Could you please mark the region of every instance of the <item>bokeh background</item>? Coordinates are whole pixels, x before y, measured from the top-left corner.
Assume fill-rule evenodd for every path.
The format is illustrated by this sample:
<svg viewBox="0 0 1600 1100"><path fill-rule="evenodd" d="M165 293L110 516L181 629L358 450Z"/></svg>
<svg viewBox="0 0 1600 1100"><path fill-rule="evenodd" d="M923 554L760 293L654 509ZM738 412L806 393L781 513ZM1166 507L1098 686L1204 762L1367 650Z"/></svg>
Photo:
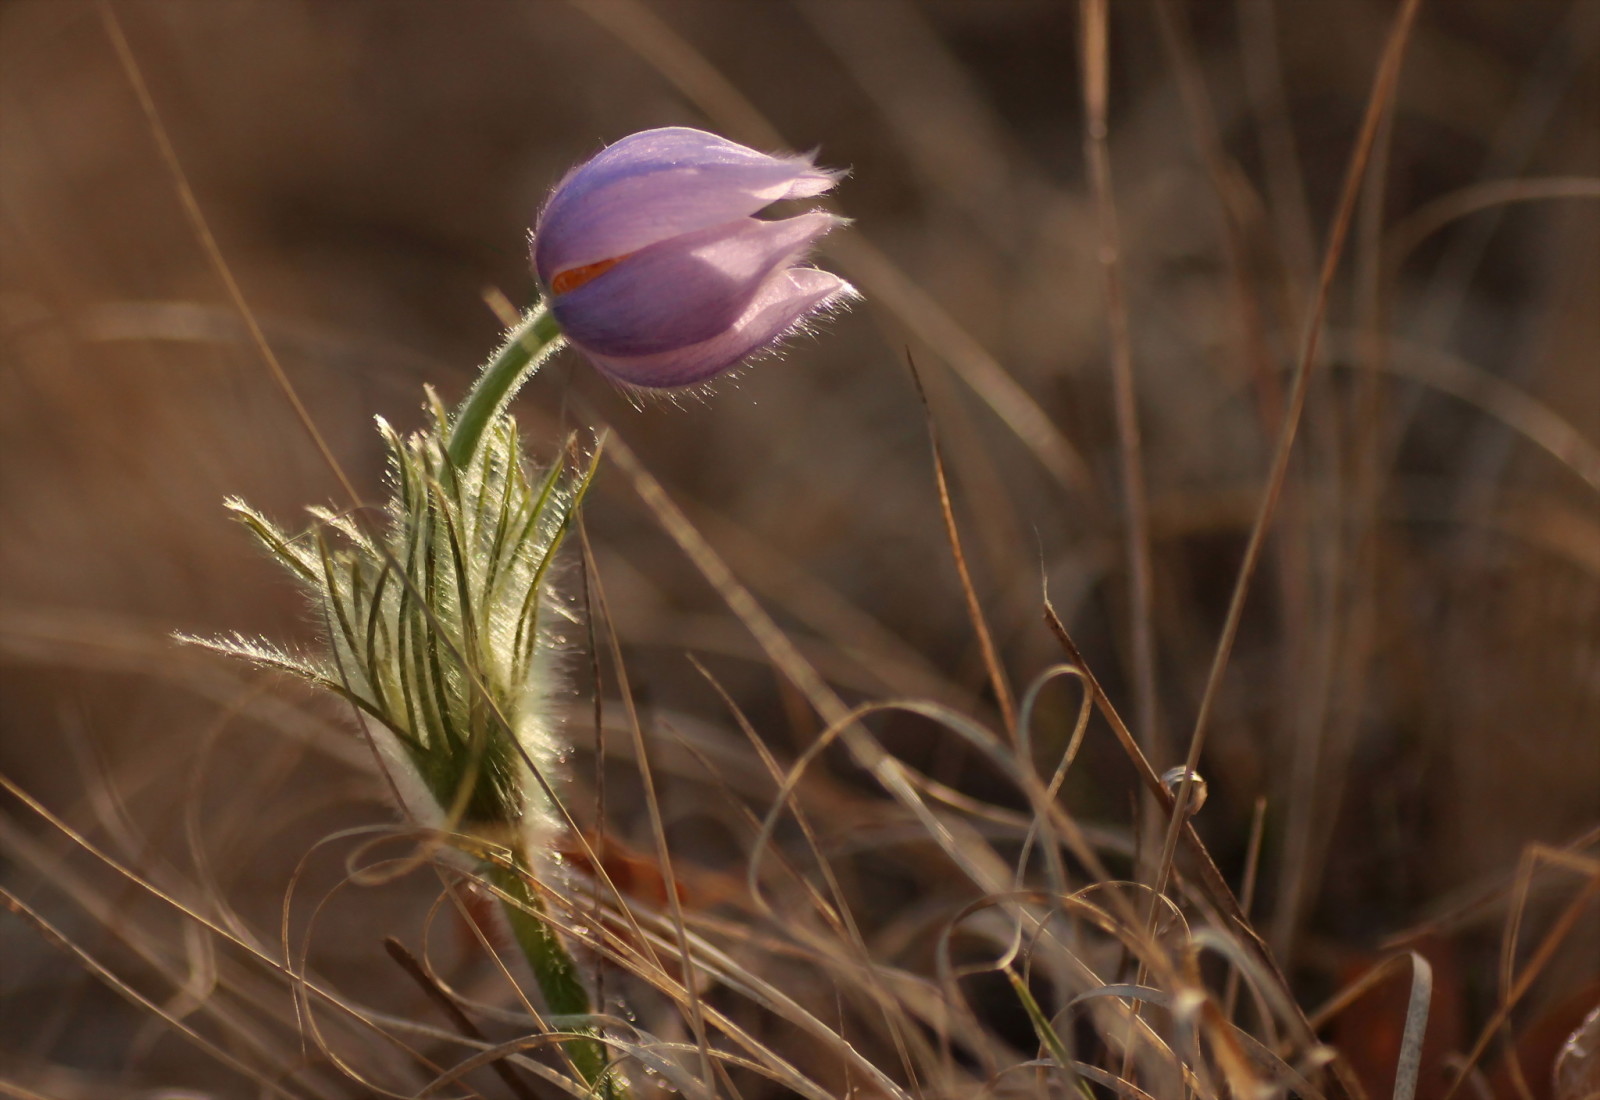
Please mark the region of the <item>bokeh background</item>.
<svg viewBox="0 0 1600 1100"><path fill-rule="evenodd" d="M862 289L860 305L705 396L634 403L566 353L527 388L517 408L541 458L559 454L565 433L608 422L847 698L933 697L992 723L996 715L941 520L913 360L930 398L977 592L1013 683L1023 685L1063 656L1040 619L1041 581L1117 704L1132 714L1136 685L1100 228L1086 168L1078 8L1061 0L259 0L119 0L113 8L216 242L293 385L356 487L376 496L383 459L371 416L416 425L423 383L459 396L501 330L485 294L530 302L525 236L546 187L600 144L651 125L688 124L851 169L837 202L854 221L817 258ZM1437 1042L1463 1050L1497 1003L1496 960L1505 921L1523 915L1519 961L1592 875L1600 807L1600 102L1600 3L1439 0L1423 6L1370 187L1338 276L1295 464L1200 762L1211 796L1196 822L1228 874L1239 875L1259 799L1267 822L1257 899L1262 928L1313 1004L1374 958L1388 938L1424 931L1441 979ZM0 7L0 621L4 775L163 888L272 942L290 874L321 837L391 817L366 755L337 710L168 639L173 631L313 637L293 591L220 508L234 494L283 521L341 494L208 263L98 6L77 0L12 0ZM1395 4L1378 0L1117 2L1111 16L1109 150L1148 484L1157 686L1152 754L1159 768L1181 759L1263 479L1331 215ZM615 468L606 468L587 509L586 530L634 695L674 736L724 748L741 742L725 706L684 655L702 660L783 758L799 752L817 726ZM61 1097L182 1083L244 1096L235 1077L112 994L24 920L2 918L5 1075ZM136 944L184 954L182 921L123 885L8 793L0 876L75 944L156 987ZM743 855L720 792L668 745L660 765L670 836L685 862L734 874ZM1600 997L1592 905L1513 1021L1552 1034ZM1133 772L1097 727L1065 796L1084 820L1127 829ZM981 798L1008 798L935 725L906 718L882 734L905 757ZM404 996L357 904L326 922L329 972ZM647 827L623 759L608 794L607 829L649 850ZM1562 866L1515 878L1529 846L1574 844ZM594 677L576 637L570 707L585 715ZM315 861L298 888L315 897L341 870ZM841 757L834 781L853 798L873 790ZM1070 720L1066 695L1039 718L1046 737ZM594 820L588 780L573 803Z"/></svg>

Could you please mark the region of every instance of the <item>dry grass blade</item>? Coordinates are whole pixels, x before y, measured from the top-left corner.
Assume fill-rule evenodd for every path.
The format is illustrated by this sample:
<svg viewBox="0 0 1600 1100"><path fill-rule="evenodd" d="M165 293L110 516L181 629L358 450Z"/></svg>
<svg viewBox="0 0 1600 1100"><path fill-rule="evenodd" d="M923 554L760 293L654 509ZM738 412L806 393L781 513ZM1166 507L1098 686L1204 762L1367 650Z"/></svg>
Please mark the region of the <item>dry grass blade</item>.
<svg viewBox="0 0 1600 1100"><path fill-rule="evenodd" d="M1414 1100L1421 1069L1422 1051L1433 990L1431 966L1419 955L1412 953L1411 958L1414 968L1400 1052L1396 1066L1396 1081L1393 1093L1394 1100Z"/></svg>
<svg viewBox="0 0 1600 1100"><path fill-rule="evenodd" d="M1193 140L1215 196L1236 306L1239 355L1254 390L1256 411L1265 435L1281 427L1284 397L1278 377L1277 327L1300 332L1304 290L1310 283L1312 240L1305 193L1279 65L1272 3L1240 3L1237 7L1246 80L1262 148L1271 208L1267 210L1238 161L1230 154L1186 17L1174 0L1163 0L1155 9L1164 49L1170 59ZM1305 667L1316 665L1318 678L1311 691L1295 686L1286 708L1296 713L1292 776L1281 798L1288 808L1278 862L1284 870L1269 940L1287 961L1290 942L1283 929L1296 929L1306 884L1319 881L1312 852L1314 823L1334 818L1338 787L1332 780L1313 790L1326 733L1332 678L1328 664L1334 623L1319 611L1333 568L1315 572L1317 534L1310 521L1319 510L1326 510L1337 488L1329 478L1301 486L1314 494L1314 505L1304 491L1287 493L1280 502L1281 516L1274 541L1282 674L1291 685ZM1277 258L1268 275L1255 270L1252 254L1266 249ZM1329 409L1320 409L1319 435L1331 437ZM1263 240L1269 219L1278 227L1275 239Z"/></svg>
<svg viewBox="0 0 1600 1100"><path fill-rule="evenodd" d="M1253 811L1239 896L1240 911L1249 919L1252 915L1265 830L1267 803L1265 796L1257 798ZM1224 1019L1231 1021L1234 1017L1239 986L1239 972L1235 970L1229 973L1223 1000Z"/></svg>
<svg viewBox="0 0 1600 1100"><path fill-rule="evenodd" d="M1461 1089L1497 1034L1507 1027L1511 1012L1550 964L1557 950L1579 925L1578 921L1600 895L1600 861L1577 858L1568 853L1535 847L1525 858L1519 872L1515 893L1518 898L1506 926L1502 956L1500 1002L1470 1049L1460 1063L1443 1100L1451 1100ZM1515 970L1515 949L1528 890L1536 865L1544 858L1585 875L1585 881L1536 947L1519 976Z"/></svg>
<svg viewBox="0 0 1600 1100"><path fill-rule="evenodd" d="M854 963L869 974L874 971L874 962L866 949L833 864L818 839L810 817L794 794L804 760L787 776L726 689L691 654L690 661L723 701L767 770L779 793L774 812L786 806L799 827L816 866L820 869L829 894L826 898L781 851L774 849L776 859L829 927L850 945ZM758 838L749 857L747 889L759 908L769 917L775 913L758 884L758 866L767 849L769 826L741 805L741 814ZM885 1018L892 1026L892 1040L908 1079L915 1082L918 1076L917 1064L908 1048L908 1041L917 1037L915 1032L901 1027L894 1013L885 1011ZM702 765L715 775L715 769L701 757ZM736 802L736 797L730 789L728 796Z"/></svg>
<svg viewBox="0 0 1600 1100"><path fill-rule="evenodd" d="M608 430L610 454L632 481L638 494L668 533L757 640L779 671L799 688L826 721L849 725L852 713L745 588L641 464L631 448L613 431ZM853 737L849 742L853 751L863 755L863 764L876 774L883 774L883 750L868 747ZM888 775L893 784L896 774L891 766ZM866 953L858 939L858 949Z"/></svg>
<svg viewBox="0 0 1600 1100"><path fill-rule="evenodd" d="M1063 488L1086 497L1094 497L1093 481L1080 451L1005 367L930 295L858 231L827 242L827 251L865 289L872 299L897 317L909 333L940 357L975 394L988 405Z"/></svg>
<svg viewBox="0 0 1600 1100"><path fill-rule="evenodd" d="M1020 155L1008 129L1008 121L991 103L952 43L941 36L930 11L915 0L874 0L870 3L837 3L832 0L800 0L798 13L839 59L866 96L890 124L887 135L898 147L930 192L971 219L999 249L1015 255L1038 212L1013 200L1019 189L1046 204L1065 198Z"/></svg>
<svg viewBox="0 0 1600 1100"><path fill-rule="evenodd" d="M1235 0L1240 42L1241 67L1262 151L1269 201L1268 208L1278 224L1275 240L1284 257L1287 297L1298 303L1310 283L1315 266L1315 236L1307 199L1300 152L1291 120L1283 62L1278 44L1277 4L1255 0Z"/></svg>
<svg viewBox="0 0 1600 1100"><path fill-rule="evenodd" d="M1244 604L1285 483L1296 436L1306 402L1332 286L1366 175L1367 165L1382 122L1392 108L1405 49L1421 0L1405 0L1392 28L1375 78L1366 113L1347 170L1328 240L1315 298L1306 320L1301 351L1282 426L1256 516L1245 549L1193 727L1185 765L1186 775L1177 792L1175 810L1166 832L1160 870L1164 880L1186 815L1195 774L1212 710L1242 618Z"/></svg>
<svg viewBox="0 0 1600 1100"><path fill-rule="evenodd" d="M398 940L389 935L383 942L386 951L435 1006L439 1008L464 1035L474 1040L485 1041L485 1036L447 993L443 990L411 952ZM534 1100L534 1094L505 1061L497 1060L490 1064L493 1071L514 1095L523 1100Z"/></svg>
<svg viewBox="0 0 1600 1100"><path fill-rule="evenodd" d="M14 1097L18 1100L55 1100L53 1098L22 1085L12 1080L0 1076L0 1091L6 1095Z"/></svg>
<svg viewBox="0 0 1600 1100"><path fill-rule="evenodd" d="M179 157L111 0L99 0L99 11L122 68L137 97L142 112L183 209L185 217L213 272L224 286L229 299L260 358L330 472L334 475L350 504L353 516L364 517L361 497L334 454L273 349L217 241ZM368 739L369 748L397 803L404 803L390 771L384 764L379 749ZM360 723L356 707L352 705L351 714Z"/></svg>
<svg viewBox="0 0 1600 1100"><path fill-rule="evenodd" d="M105 929L104 943L132 953L144 972L158 974L176 992L160 1006L172 1019L182 1022L194 1017L209 1021L227 1037L228 1046L236 1057L250 1056L258 1067L293 1065L299 1057L296 1036L281 1034L270 1025L273 1014L265 999L244 988L226 988L227 977L219 978L211 953L191 935L184 938L187 954L208 956L204 973L188 973L167 956L161 938L127 915L135 888L131 886L107 897L62 861L61 855L28 836L8 820L0 818L0 842L16 863L51 881L53 892L64 896ZM338 1094L330 1084L306 1076L295 1083L310 1095L329 1100ZM73 953L82 963L104 953L91 945L77 944ZM84 971L106 979L100 963Z"/></svg>
<svg viewBox="0 0 1600 1100"><path fill-rule="evenodd" d="M1421 243L1451 223L1476 212L1513 204L1571 199L1600 199L1600 180L1584 177L1554 177L1484 181L1441 196L1409 214L1390 229L1386 249L1392 265L1397 267L1407 261Z"/></svg>
<svg viewBox="0 0 1600 1100"><path fill-rule="evenodd" d="M1415 951L1407 951L1385 959L1340 990L1337 995L1311 1016L1312 1025L1320 1030L1332 1019L1347 1011L1402 966L1409 964L1412 976L1395 1070L1393 1100L1412 1100L1416 1092L1422 1065L1422 1049L1434 991L1433 968L1423 956Z"/></svg>
<svg viewBox="0 0 1600 1100"><path fill-rule="evenodd" d="M1383 373L1419 383L1475 407L1516 432L1568 468L1594 490L1600 493L1600 445L1586 437L1568 418L1544 402L1480 366L1444 350L1410 340L1389 337L1387 350L1389 354L1381 365ZM1334 328L1329 333L1339 350L1346 351L1356 348L1359 335Z"/></svg>
<svg viewBox="0 0 1600 1100"><path fill-rule="evenodd" d="M1265 943L1249 920L1190 822L1171 816L1169 828L1174 828L1195 860L1207 895L1260 966L1265 970L1286 1007L1286 1013L1296 1027L1298 1041L1315 1042L1315 1034L1304 1013L1293 1000L1290 984ZM1046 593L1043 599L1043 619L1073 665L1080 670L1092 694L1096 706L1111 728L1121 748L1135 767L1144 786L1167 815L1176 815L1178 801L1144 757L1133 735L1119 715L1052 606Z"/></svg>
<svg viewBox="0 0 1600 1100"><path fill-rule="evenodd" d="M779 671L799 688L827 723L836 723L845 718L851 711L809 663L701 535L615 430L606 428L611 456L629 477L642 500L727 605L753 635Z"/></svg>
<svg viewBox="0 0 1600 1100"><path fill-rule="evenodd" d="M835 662L841 668L853 666L877 679L879 689L892 694L926 696L954 705L971 706L970 692L950 682L927 657L834 586L823 581L806 564L722 513L702 505L692 509L691 518L728 555L731 566L757 593L780 606L786 614L834 644L847 661Z"/></svg>
<svg viewBox="0 0 1600 1100"><path fill-rule="evenodd" d="M372 1035L419 1064L427 1064L427 1059L397 1036L384 1028L380 1017L353 1004L310 975L304 967L296 968L266 952L147 880L111 856L1 773L0 787L44 821L77 849L90 856L143 893L168 907L191 925L244 952L248 957L287 985L308 1003L313 999L337 1011L342 1021ZM360 1076L335 1057L334 1063L358 1080ZM340 838L329 837L326 843Z"/></svg>
<svg viewBox="0 0 1600 1100"><path fill-rule="evenodd" d="M227 1050L206 1038L164 1007L144 996L77 945L70 937L55 927L26 903L4 888L0 888L0 906L26 922L51 946L69 955L114 992L161 1020L220 1064L228 1067L254 1082L264 1093L287 1100L302 1100L302 1096L269 1077L262 1071L238 1059Z"/></svg>
<svg viewBox="0 0 1600 1100"><path fill-rule="evenodd" d="M978 641L1004 727L1014 739L1018 737L1016 702L975 588L963 548L951 498L934 417L914 361L908 352L907 361L923 412L928 435L940 508L948 543L957 571L969 618Z"/></svg>
<svg viewBox="0 0 1600 1100"><path fill-rule="evenodd" d="M700 999L694 992L695 959L689 948L681 893L667 838L647 742L627 673L621 646L610 611L602 579L595 565L586 530L580 525L579 529L587 585L591 586L599 620L604 623L607 645L610 652L618 691L626 712L656 852L657 863L662 875L677 943L676 960L684 972L682 983L687 991L691 1026L701 1058L703 1084L710 1089L714 1073L722 1069L712 1058Z"/></svg>
<svg viewBox="0 0 1600 1100"><path fill-rule="evenodd" d="M1129 606L1135 707L1135 730L1145 754L1161 766L1170 754L1159 730L1156 658L1153 624L1153 569L1151 559L1147 490L1129 324L1121 267L1121 246L1108 143L1107 117L1109 70L1108 11L1106 0L1081 0L1085 129L1085 147L1100 233L1099 262L1108 329L1130 592Z"/></svg>
<svg viewBox="0 0 1600 1100"><path fill-rule="evenodd" d="M360 506L360 496L333 453L267 339L226 260L202 210L162 119L111 0L98 0L103 23L142 110L194 234L215 274L223 285L262 360L322 458L355 508Z"/></svg>

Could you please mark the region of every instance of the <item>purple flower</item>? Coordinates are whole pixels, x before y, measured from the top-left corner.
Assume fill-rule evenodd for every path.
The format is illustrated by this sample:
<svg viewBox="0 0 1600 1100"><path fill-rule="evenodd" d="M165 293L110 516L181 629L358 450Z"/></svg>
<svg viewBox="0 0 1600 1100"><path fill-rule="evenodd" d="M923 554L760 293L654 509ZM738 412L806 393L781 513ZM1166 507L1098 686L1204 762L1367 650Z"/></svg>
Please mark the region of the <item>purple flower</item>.
<svg viewBox="0 0 1600 1100"><path fill-rule="evenodd" d="M781 220L762 220L751 216L776 201L816 196L831 188L841 174L815 167L805 156L770 156L699 130L670 126L624 137L569 173L557 186L540 215L533 235L532 262L554 316L567 338L610 377L627 385L652 388L685 386L703 381L778 343L810 315L855 295L852 286L835 275L798 264L813 243L842 220L820 210Z"/></svg>

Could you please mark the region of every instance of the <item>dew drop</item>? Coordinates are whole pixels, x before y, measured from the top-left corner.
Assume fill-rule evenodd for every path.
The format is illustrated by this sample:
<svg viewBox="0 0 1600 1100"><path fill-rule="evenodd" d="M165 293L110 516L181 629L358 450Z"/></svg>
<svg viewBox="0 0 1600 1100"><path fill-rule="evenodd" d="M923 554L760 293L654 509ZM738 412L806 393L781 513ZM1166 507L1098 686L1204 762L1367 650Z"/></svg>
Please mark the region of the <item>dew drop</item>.
<svg viewBox="0 0 1600 1100"><path fill-rule="evenodd" d="M1208 796L1208 789L1206 781L1198 772L1192 772L1181 765L1167 770L1162 776L1162 782L1170 793L1176 798L1186 776L1190 777L1190 788L1188 797L1187 812L1191 816L1199 811L1204 805Z"/></svg>
<svg viewBox="0 0 1600 1100"><path fill-rule="evenodd" d="M643 1068L642 1075L655 1090L671 1094L676 1094L680 1091L662 1072L655 1068L647 1066Z"/></svg>

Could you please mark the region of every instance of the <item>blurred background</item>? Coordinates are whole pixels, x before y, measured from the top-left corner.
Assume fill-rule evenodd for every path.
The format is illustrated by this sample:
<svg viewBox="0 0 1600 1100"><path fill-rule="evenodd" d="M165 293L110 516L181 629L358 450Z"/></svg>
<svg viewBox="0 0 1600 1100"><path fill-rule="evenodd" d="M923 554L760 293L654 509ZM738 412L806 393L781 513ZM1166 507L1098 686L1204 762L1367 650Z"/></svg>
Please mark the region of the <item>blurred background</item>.
<svg viewBox="0 0 1600 1100"><path fill-rule="evenodd" d="M525 236L547 187L598 146L641 128L681 123L850 169L837 203L854 221L816 259L862 289L862 303L706 396L633 402L565 353L525 390L517 409L538 459L555 458L567 432L610 424L845 698L930 697L993 725L999 717L941 519L925 418L907 362L926 385L976 592L1015 690L1064 658L1041 618L1041 585L1160 770L1182 760L1281 420L1337 198L1395 6L1389 0L1117 2L1110 5L1108 151L1148 498L1154 691L1141 691L1113 386L1114 333L1099 261L1104 223L1089 182L1078 6L1059 0L346 0L118 0L115 14L216 242L294 388L359 491L379 495L383 459L372 416L416 427L423 383L458 398L502 329L485 294L531 302ZM1296 454L1200 758L1210 797L1195 823L1236 884L1263 805L1258 924L1313 1006L1403 938L1425 944L1440 979L1432 1033L1442 1051L1465 1051L1497 1005L1502 932L1519 915L1517 967L1563 918L1572 925L1511 1017L1518 1035L1564 1035L1600 997L1594 905L1562 916L1594 872L1600 797L1600 2L1441 0L1423 5L1331 300ZM0 771L76 831L186 904L272 945L287 890L330 900L314 940L321 971L399 1012L428 1010L384 957L361 890L395 892L395 935L422 927L428 886L336 887L344 866L318 842L392 817L366 751L338 709L169 639L174 631L313 639L297 595L220 507L235 494L292 527L303 506L342 497L208 261L98 5L77 0L11 0L0 7ZM662 743L658 780L674 853L710 874L742 875L739 798L762 810L773 791L757 769L719 789L679 745L748 762L749 748L695 655L785 761L816 737L818 724L612 465L586 507L586 532L631 687ZM74 954L15 916L2 918L5 1075L53 1096L125 1095L166 1084L253 1095L225 1066L86 974ZM170 910L118 879L10 792L0 822L0 876L64 937L164 1005L205 996L208 948ZM1096 724L1063 798L1082 820L1126 832L1137 782L1120 749ZM1010 795L935 724L907 716L879 730L893 751L972 796L1005 804ZM897 905L960 906L961 890L885 851L888 881L862 888L867 925L890 924ZM648 852L651 838L619 735L604 827ZM571 658L575 738L589 745L594 671L582 636ZM1077 702L1052 687L1036 723L1058 752ZM572 803L598 829L591 749L583 748ZM843 756L829 764L840 799L881 798ZM605 658L600 691L615 714L618 676ZM189 977L175 992L158 957Z"/></svg>

